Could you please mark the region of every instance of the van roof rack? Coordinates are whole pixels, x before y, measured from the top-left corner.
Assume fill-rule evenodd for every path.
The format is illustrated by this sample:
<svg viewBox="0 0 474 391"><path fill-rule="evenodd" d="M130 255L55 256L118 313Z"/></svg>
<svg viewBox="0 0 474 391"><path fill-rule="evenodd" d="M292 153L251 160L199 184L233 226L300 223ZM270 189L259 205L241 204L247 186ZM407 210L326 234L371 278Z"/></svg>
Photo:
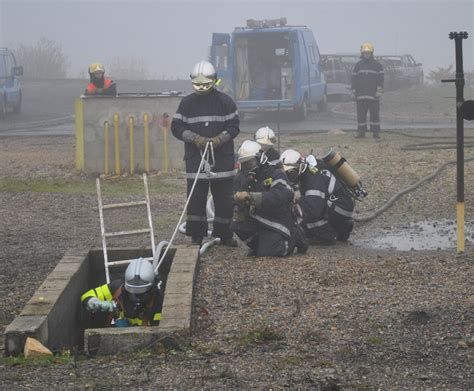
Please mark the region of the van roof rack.
<svg viewBox="0 0 474 391"><path fill-rule="evenodd" d="M280 17L282 18L274 19L266 19L262 20L248 19L246 22L246 27L253 28L259 28L278 27L285 26L287 25L287 21L286 17Z"/></svg>

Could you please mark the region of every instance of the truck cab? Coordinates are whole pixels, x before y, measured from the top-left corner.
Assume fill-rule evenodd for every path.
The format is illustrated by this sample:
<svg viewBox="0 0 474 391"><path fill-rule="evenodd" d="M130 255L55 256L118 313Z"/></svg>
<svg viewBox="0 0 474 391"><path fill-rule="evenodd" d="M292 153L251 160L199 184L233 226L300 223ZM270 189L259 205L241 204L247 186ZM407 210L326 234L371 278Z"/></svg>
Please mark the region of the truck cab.
<svg viewBox="0 0 474 391"><path fill-rule="evenodd" d="M320 109L325 109L327 101L325 80L322 70L318 46L311 30L305 26L286 26L286 18L262 21L248 20L246 27L237 27L231 34L221 33L213 33L210 61L215 65L219 77L223 82L223 91L229 93L234 99L241 113L283 110L296 112L301 119L306 118L309 107L316 106Z"/></svg>
<svg viewBox="0 0 474 391"><path fill-rule="evenodd" d="M22 100L21 85L18 76L23 75L23 67L17 66L15 57L9 49L5 48L0 48L0 119L3 119L9 109L16 113L20 113Z"/></svg>

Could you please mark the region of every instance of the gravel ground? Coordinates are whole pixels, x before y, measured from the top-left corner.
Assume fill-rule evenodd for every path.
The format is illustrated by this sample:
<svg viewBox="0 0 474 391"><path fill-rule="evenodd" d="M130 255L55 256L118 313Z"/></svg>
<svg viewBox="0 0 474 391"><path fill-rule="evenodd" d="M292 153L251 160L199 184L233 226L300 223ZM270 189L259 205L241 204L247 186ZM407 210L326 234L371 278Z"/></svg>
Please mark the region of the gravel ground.
<svg viewBox="0 0 474 391"><path fill-rule="evenodd" d="M385 229L402 230L410 223L428 219L454 218L456 201L455 166L449 166L437 178L405 196L375 220L357 225L349 243L327 248L312 247L306 255L295 255L286 259L272 258L259 259L246 257L244 247L233 249L213 248L203 257L197 283L193 335L189 344L182 343L174 351L158 345L132 355L89 359L77 352L68 363L35 363L14 365L8 360L0 361L0 388L31 389L175 388L182 389L260 388L369 389L473 389L474 385L472 366L474 339L473 245L470 237L464 255L456 256L454 249L403 252L390 249L373 250L362 244ZM71 137L15 138L0 138L0 253L1 275L0 329L8 325L68 248L100 246L98 216L92 178L73 174L74 141ZM384 134L381 142L372 139L356 140L349 134L317 134L309 136L282 136L282 148L291 146L306 153L313 147L318 154L334 146L361 175L369 196L357 205L357 214L362 216L382 206L393 194L432 172L444 162L455 158L455 150L402 151L399 146L424 141L393 134ZM151 176L152 206L159 240L170 237L184 202L184 179L181 173ZM474 221L474 161L465 164L466 226L471 228ZM138 224L136 216L123 214L114 218L114 225ZM115 194L111 200L136 199L136 195ZM134 178L120 178L111 181L133 185ZM453 131L425 131L430 135L451 135ZM465 157L474 156L468 148Z"/></svg>

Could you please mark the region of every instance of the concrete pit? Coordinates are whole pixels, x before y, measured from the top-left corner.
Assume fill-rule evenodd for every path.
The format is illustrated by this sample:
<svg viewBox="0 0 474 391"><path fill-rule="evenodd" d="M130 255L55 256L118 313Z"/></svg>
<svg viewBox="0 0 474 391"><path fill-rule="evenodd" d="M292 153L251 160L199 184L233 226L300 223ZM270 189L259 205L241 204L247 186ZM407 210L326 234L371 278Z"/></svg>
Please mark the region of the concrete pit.
<svg viewBox="0 0 474 391"><path fill-rule="evenodd" d="M102 249L80 250L69 250L27 303L21 312L5 330L5 356L16 356L22 354L26 338L33 337L54 352L77 347L89 355L105 355L138 350L148 346L166 335L175 334L188 338L191 332L191 316L194 284L199 258L199 248L195 246L176 246L169 251L159 270L166 287L160 325L155 327L103 328L103 321L98 318L92 320L90 314L82 308L80 297L86 290L105 284L105 275ZM126 248L108 249L109 262L125 259L133 259L141 257L151 257L152 249ZM126 265L111 269L111 280L122 276Z"/></svg>

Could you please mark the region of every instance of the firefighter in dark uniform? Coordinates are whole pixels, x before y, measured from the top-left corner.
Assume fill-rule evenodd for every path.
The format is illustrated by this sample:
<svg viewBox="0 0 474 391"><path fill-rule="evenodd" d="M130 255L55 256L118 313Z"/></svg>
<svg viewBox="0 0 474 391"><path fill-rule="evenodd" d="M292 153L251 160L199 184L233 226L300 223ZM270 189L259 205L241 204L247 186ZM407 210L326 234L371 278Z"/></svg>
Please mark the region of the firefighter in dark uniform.
<svg viewBox="0 0 474 391"><path fill-rule="evenodd" d="M184 157L187 179L187 190L188 196L197 174L198 179L187 209L186 235L192 237L193 244L200 245L207 234L207 227L206 204L209 186L213 197L215 208L215 215L213 223L213 236L221 239L220 245L236 246L230 226L232 215L232 189L235 172L234 144L233 139L240 133L238 113L234 101L227 95L214 88L217 78L214 66L206 61L201 61L194 66L191 75L192 85L195 92L183 98L173 118L171 129L174 136L185 142L185 153ZM207 172L197 172L202 158L202 152L210 141L208 162L212 167L209 173L209 164Z"/></svg>
<svg viewBox="0 0 474 391"><path fill-rule="evenodd" d="M352 72L351 85L353 97L356 99L357 112L358 132L355 138L364 138L367 130L367 112L370 111L370 130L373 134L373 138L380 138L380 98L383 94L384 80L384 71L382 65L378 61L374 59L374 46L370 43L365 43L361 45L361 59L355 66Z"/></svg>
<svg viewBox="0 0 474 391"><path fill-rule="evenodd" d="M90 77L90 81L86 88L85 95L104 95L113 96L117 94L116 85L114 81L105 77L105 67L100 63L93 63L88 67L88 72Z"/></svg>
<svg viewBox="0 0 474 391"><path fill-rule="evenodd" d="M163 295L161 289L161 280L155 275L152 264L146 260L141 258L131 262L127 268L123 279L118 279L85 292L81 297L81 301L86 310L94 314L99 313L104 313L109 314L107 321L108 326L113 325L117 327L138 326L156 326L160 323L163 300Z"/></svg>
<svg viewBox="0 0 474 391"><path fill-rule="evenodd" d="M280 155L278 151L276 150L274 146L276 142L276 137L274 131L267 126L258 129L254 137L255 141L260 144L262 150L267 157L269 165L270 164L281 168Z"/></svg>
<svg viewBox="0 0 474 391"><path fill-rule="evenodd" d="M329 245L335 244L336 239L342 241L347 241L353 228L352 214L354 207L354 201L344 190L344 185L328 170L319 170L317 166L302 157L297 151L289 149L283 152L281 156L283 167L295 192L294 213L305 232L310 244Z"/></svg>
<svg viewBox="0 0 474 391"><path fill-rule="evenodd" d="M299 253L305 253L308 247L304 234L299 228L292 216L291 209L293 197L293 192L283 171L268 163L267 158L261 150L261 146L254 141L246 140L239 150L240 173L236 178L236 191L234 195L234 219L232 227L239 238L246 243L250 250L250 255L261 256L286 256L292 253L296 246Z"/></svg>

